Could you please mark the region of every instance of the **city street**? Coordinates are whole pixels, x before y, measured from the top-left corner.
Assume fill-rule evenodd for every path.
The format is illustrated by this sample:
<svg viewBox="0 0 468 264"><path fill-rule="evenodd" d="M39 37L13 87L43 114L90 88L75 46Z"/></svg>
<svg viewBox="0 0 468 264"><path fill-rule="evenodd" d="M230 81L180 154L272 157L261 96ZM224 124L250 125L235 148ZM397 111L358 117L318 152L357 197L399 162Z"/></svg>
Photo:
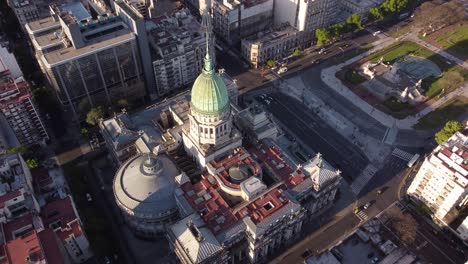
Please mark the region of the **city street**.
<svg viewBox="0 0 468 264"><path fill-rule="evenodd" d="M326 160L330 162L333 166L337 167L343 172L343 176L349 180L358 176L368 163L366 156L357 148L350 143L319 117L302 106L300 102L290 97L276 93L271 95L274 100L270 104L266 106L267 108L283 126L288 128L298 140L316 152L321 152Z"/></svg>

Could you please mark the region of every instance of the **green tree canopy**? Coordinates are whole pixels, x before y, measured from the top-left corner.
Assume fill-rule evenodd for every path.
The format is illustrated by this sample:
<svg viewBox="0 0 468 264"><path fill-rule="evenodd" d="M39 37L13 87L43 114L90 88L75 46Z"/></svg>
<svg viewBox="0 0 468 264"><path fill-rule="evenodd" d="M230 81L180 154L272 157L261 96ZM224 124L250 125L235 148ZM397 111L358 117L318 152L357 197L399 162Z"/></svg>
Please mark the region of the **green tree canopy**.
<svg viewBox="0 0 468 264"><path fill-rule="evenodd" d="M384 16L383 15L380 7L374 7L369 9L369 19L373 21L378 21L382 19L383 19Z"/></svg>
<svg viewBox="0 0 468 264"><path fill-rule="evenodd" d="M270 59L268 60L267 60L266 64L270 67L271 67L275 66L276 62L274 60Z"/></svg>
<svg viewBox="0 0 468 264"><path fill-rule="evenodd" d="M104 108L101 106L97 106L99 107L93 108L87 113L86 118L86 122L92 126L97 125L97 124L99 120L100 119L104 117L104 112L105 114Z"/></svg>
<svg viewBox="0 0 468 264"><path fill-rule="evenodd" d="M362 24L361 18L359 14L353 13L355 14L350 15L346 20L346 24L349 29L349 31L359 30L363 29Z"/></svg>
<svg viewBox="0 0 468 264"><path fill-rule="evenodd" d="M323 28L318 28L320 29L316 29L315 33L317 40L317 44L318 46L322 46L329 42L331 39L331 35L329 31L327 29Z"/></svg>
<svg viewBox="0 0 468 264"><path fill-rule="evenodd" d="M459 131L463 129L463 125L460 123L456 121L449 121L445 124L444 128L439 131L435 134L435 139L438 144L442 144L444 142L454 134Z"/></svg>
<svg viewBox="0 0 468 264"><path fill-rule="evenodd" d="M29 159L27 160L26 161L27 166L29 169L33 169L38 167L39 166L39 162L35 159Z"/></svg>
<svg viewBox="0 0 468 264"><path fill-rule="evenodd" d="M14 147L10 148L6 150L6 153L9 154L17 153L24 154L28 151L28 147L24 145L20 145L22 146Z"/></svg>
<svg viewBox="0 0 468 264"><path fill-rule="evenodd" d="M300 56L301 55L301 51L298 49L296 49L294 50L292 55L295 56Z"/></svg>

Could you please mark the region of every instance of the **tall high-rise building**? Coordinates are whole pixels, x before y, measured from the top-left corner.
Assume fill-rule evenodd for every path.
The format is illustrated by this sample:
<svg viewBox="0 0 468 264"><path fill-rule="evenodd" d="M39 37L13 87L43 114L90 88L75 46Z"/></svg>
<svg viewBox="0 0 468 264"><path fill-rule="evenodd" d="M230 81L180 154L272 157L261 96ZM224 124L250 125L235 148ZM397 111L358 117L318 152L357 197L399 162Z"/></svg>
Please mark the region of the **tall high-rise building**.
<svg viewBox="0 0 468 264"><path fill-rule="evenodd" d="M456 133L445 142L438 146L434 150L424 161L413 181L409 187L407 193L411 197L422 202L430 208L436 219L443 223L450 223L456 216L457 208L468 205L468 127L464 130Z"/></svg>
<svg viewBox="0 0 468 264"><path fill-rule="evenodd" d="M126 17L113 15L109 10L98 8L96 4L88 6L97 16L93 17L90 11L80 2L50 6L51 17L28 23L26 27L36 52L36 56L44 73L55 90L59 100L67 111L76 119L80 119L92 107L103 105L110 105L122 98L131 101L142 101L145 95L145 76L140 57L139 41L134 27L128 26L133 22Z"/></svg>

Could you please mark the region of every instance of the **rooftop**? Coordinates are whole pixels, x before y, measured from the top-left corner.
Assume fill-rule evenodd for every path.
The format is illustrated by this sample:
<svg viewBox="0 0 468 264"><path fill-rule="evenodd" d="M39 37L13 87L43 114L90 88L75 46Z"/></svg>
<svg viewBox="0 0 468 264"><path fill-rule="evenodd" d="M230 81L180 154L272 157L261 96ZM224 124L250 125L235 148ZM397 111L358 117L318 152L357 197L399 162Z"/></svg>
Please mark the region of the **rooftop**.
<svg viewBox="0 0 468 264"><path fill-rule="evenodd" d="M255 147L251 147L249 151L256 160L266 167L269 173L273 174L277 181L284 181L288 188L293 188L298 185L305 181L305 176L303 172L299 167L294 169L291 167L294 163L273 141L268 139L263 139L260 144Z"/></svg>
<svg viewBox="0 0 468 264"><path fill-rule="evenodd" d="M445 142L437 147L433 152L429 158L429 160L434 162L441 163L448 169L453 173L455 181L463 187L468 187L468 126L464 130L456 133Z"/></svg>
<svg viewBox="0 0 468 264"><path fill-rule="evenodd" d="M203 174L200 182L193 184L189 182L184 183L181 187L184 193L184 197L189 203L198 213L215 236L227 231L245 218L249 218L256 225L267 219L285 206L292 203L284 194L285 186L281 183L275 185L259 194L257 197L249 201L245 201L232 207L225 200L218 191L219 186L216 180L210 174Z"/></svg>
<svg viewBox="0 0 468 264"><path fill-rule="evenodd" d="M28 213L9 222L2 224L3 232L5 241L7 242L15 239L31 231L36 229L34 224L33 215L29 213Z"/></svg>
<svg viewBox="0 0 468 264"><path fill-rule="evenodd" d="M70 196L68 196L64 199L56 200L46 204L41 210L41 217L43 221L45 226L50 227L53 229L59 228L67 228L68 224L78 219L77 215L75 214L75 210Z"/></svg>
<svg viewBox="0 0 468 264"><path fill-rule="evenodd" d="M244 148L240 147L231 153L220 160L212 160L209 164L208 170L213 174L217 175L222 182L229 187L237 189L241 188L240 187L239 183L250 177L254 176L256 177L261 176L261 168L257 162L256 162Z"/></svg>
<svg viewBox="0 0 468 264"><path fill-rule="evenodd" d="M282 39L286 39L291 37L295 37L301 31L299 31L295 28L289 25L286 25L274 30L267 31L261 35L255 36L250 37L243 40L242 39L243 44L251 45L254 44L268 46L271 42L271 44L276 42L277 41Z"/></svg>
<svg viewBox="0 0 468 264"><path fill-rule="evenodd" d="M16 239L3 244L3 251L6 258L1 260L1 263L15 264L18 263L25 263L28 258L32 263L38 263L42 261L46 261L44 252L41 246L38 235L36 231L32 231Z"/></svg>
<svg viewBox="0 0 468 264"><path fill-rule="evenodd" d="M173 212L176 207L175 199L173 194L176 186L175 177L180 174L177 168L170 158L164 154L160 154L156 156L149 154L141 154L127 160L119 169L116 174L113 187L116 199L119 205L129 211L140 216L150 217L161 217Z"/></svg>

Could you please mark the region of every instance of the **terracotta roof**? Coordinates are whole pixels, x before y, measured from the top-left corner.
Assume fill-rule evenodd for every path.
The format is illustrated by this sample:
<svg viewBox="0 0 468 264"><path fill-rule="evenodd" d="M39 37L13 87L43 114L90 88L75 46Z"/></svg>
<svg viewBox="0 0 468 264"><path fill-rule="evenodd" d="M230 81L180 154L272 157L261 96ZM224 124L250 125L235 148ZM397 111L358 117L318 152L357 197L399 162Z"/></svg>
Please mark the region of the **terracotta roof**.
<svg viewBox="0 0 468 264"><path fill-rule="evenodd" d="M67 196L66 198L54 201L45 205L42 209L41 216L45 226L53 229L56 233L59 238L63 241L71 236L78 237L82 235L82 230L74 209L72 203L70 196Z"/></svg>
<svg viewBox="0 0 468 264"><path fill-rule="evenodd" d="M36 231L32 231L14 240L10 241L3 245L4 249L3 250L5 254L6 259L3 259L3 263L13 264L22 263L27 263L27 259L34 263L46 260L44 252L40 244Z"/></svg>
<svg viewBox="0 0 468 264"><path fill-rule="evenodd" d="M59 248L57 239L52 229L48 228L47 228L42 231L38 233L39 238L44 252L47 260L47 264L60 264L65 263L64 259Z"/></svg>
<svg viewBox="0 0 468 264"><path fill-rule="evenodd" d="M22 194L21 190L14 190L16 191L11 191L1 196L0 197L0 208L3 208L5 206L5 202L9 201L17 197L22 195Z"/></svg>
<svg viewBox="0 0 468 264"><path fill-rule="evenodd" d="M48 172L48 169L41 167L40 168L36 168L31 170L32 179L35 185L41 188L48 186L48 185L53 183L53 179L50 176Z"/></svg>
<svg viewBox="0 0 468 264"><path fill-rule="evenodd" d="M32 214L28 213L28 214L22 216L7 223L3 223L3 230L5 241L7 242L15 239L14 235L15 231L25 228L21 233L25 233L24 231L29 231L34 230L34 225L33 218ZM26 227L30 226L27 230Z"/></svg>
<svg viewBox="0 0 468 264"><path fill-rule="evenodd" d="M262 140L260 144L256 147L249 148L249 151L255 155L254 157L272 173L279 179L284 181L286 185L289 189L293 188L303 182L305 177L301 169L293 169L286 161L283 156L284 155L279 147L270 140Z"/></svg>

